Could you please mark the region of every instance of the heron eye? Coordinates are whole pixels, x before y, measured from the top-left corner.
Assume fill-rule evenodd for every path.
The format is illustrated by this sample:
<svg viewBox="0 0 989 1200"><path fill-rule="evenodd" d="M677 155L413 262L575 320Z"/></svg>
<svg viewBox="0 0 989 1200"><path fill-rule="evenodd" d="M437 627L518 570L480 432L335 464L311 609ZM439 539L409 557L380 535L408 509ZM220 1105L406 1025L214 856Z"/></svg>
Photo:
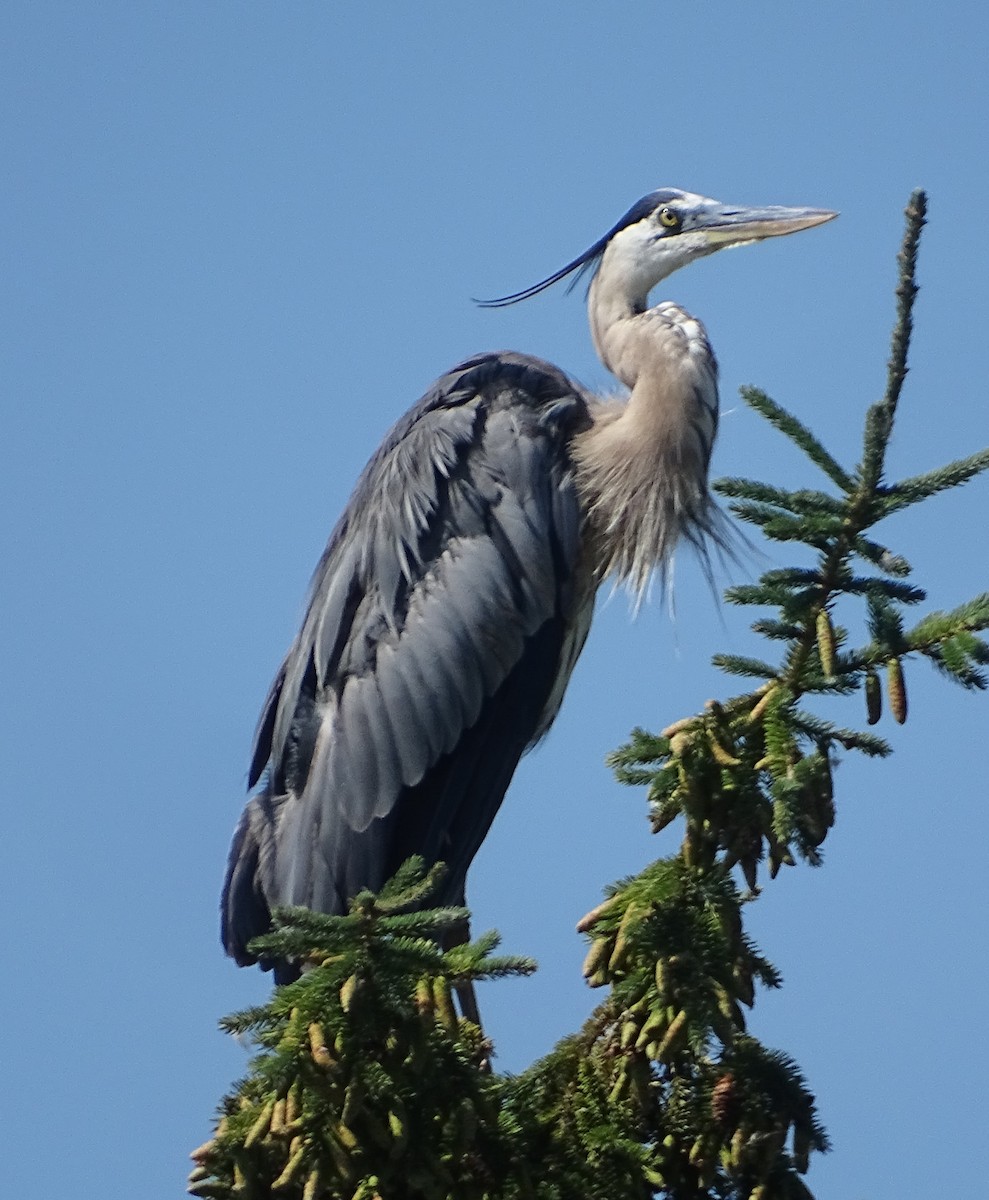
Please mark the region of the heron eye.
<svg viewBox="0 0 989 1200"><path fill-rule="evenodd" d="M681 216L674 210L668 207L660 210L659 215L659 221L665 228L675 229L679 228L682 222Z"/></svg>

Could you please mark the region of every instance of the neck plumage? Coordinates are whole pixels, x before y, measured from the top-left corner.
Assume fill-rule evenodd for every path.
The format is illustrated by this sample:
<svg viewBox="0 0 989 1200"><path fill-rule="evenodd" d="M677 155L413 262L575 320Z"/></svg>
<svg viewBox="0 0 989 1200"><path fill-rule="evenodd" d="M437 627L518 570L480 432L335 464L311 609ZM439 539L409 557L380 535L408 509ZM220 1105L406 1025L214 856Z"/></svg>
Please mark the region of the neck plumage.
<svg viewBox="0 0 989 1200"><path fill-rule="evenodd" d="M592 529L598 577L614 573L641 597L653 571L667 568L678 540L685 537L697 544L714 531L714 508L707 489L707 470L717 425L717 366L702 324L670 301L646 310L650 279L618 286L618 272L604 271L604 262L589 293L589 317L594 344L604 365L631 391L626 401L602 401L592 413L593 424L573 442L578 482Z"/></svg>

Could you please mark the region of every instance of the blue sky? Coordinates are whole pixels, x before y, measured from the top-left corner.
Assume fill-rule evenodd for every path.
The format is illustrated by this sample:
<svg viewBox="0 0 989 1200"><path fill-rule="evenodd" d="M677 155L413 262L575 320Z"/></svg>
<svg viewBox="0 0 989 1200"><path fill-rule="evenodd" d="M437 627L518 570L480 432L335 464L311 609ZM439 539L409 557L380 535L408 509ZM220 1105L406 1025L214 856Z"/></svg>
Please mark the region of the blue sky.
<svg viewBox="0 0 989 1200"><path fill-rule="evenodd" d="M806 483L797 455L736 400L740 383L761 385L853 457L865 406L882 392L903 203L916 185L931 193L913 358L890 468L910 475L989 444L985 383L988 16L976 3L869 5L458 4L66 3L8 0L0 16L0 134L7 186L1 198L0 374L4 446L0 650L4 763L2 1065L9 1194L50 1197L55 1173L76 1198L177 1195L217 1098L244 1067L244 1050L216 1032L216 1017L267 995L268 979L225 961L217 943L217 898L259 704L298 621L309 573L362 465L390 423L443 370L473 351L509 347L548 357L593 387L609 384L591 349L579 295L558 290L507 311L479 311L468 298L516 291L570 260L648 189L671 184L737 203L809 204L842 211L828 227L698 264L663 289L704 319L721 361L723 422L714 471ZM809 1177L820 1197L983 1195L987 882L984 867L986 698L956 691L920 665L908 670L912 714L889 764L846 762L838 776L839 819L822 869L788 871L751 910L752 927L786 984L757 1007L753 1029L804 1066L836 1145ZM552 736L523 765L469 883L478 928L500 927L508 950L538 957L536 978L486 987L481 999L504 1069L519 1069L578 1024L595 1000L578 975L583 948L572 927L608 882L674 847L648 835L642 796L613 784L602 760L635 723L658 728L732 687L708 665L714 651L752 651L744 614L720 610L687 557L678 565L676 621L656 602L632 622L623 596L603 606ZM944 608L986 588L987 483L983 481L892 522L887 535Z"/></svg>

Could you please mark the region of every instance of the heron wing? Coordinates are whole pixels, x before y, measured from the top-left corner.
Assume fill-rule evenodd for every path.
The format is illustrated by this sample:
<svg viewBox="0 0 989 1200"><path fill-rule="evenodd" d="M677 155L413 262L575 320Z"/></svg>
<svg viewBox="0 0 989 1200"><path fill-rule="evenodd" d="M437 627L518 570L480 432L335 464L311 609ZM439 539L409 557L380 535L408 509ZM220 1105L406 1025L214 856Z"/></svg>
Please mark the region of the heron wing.
<svg viewBox="0 0 989 1200"><path fill-rule="evenodd" d="M249 784L266 775L263 790L251 801L235 837L224 898L225 942L238 961L250 961L245 941L265 929L272 904L301 904L326 912L343 912L348 898L363 887L377 888L412 853L448 863L447 899L461 899L465 873L503 797L521 753L548 729L587 631L592 595L579 570L581 520L567 445L588 420L585 396L561 371L526 355L482 355L453 369L395 426L364 472L314 574L306 618L265 703L257 733Z"/></svg>

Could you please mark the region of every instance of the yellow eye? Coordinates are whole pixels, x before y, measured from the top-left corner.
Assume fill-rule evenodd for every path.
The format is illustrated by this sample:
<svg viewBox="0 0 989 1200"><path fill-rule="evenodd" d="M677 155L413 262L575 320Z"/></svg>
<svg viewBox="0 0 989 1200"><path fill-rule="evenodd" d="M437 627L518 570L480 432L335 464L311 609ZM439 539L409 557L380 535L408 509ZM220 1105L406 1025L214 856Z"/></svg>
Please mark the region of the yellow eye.
<svg viewBox="0 0 989 1200"><path fill-rule="evenodd" d="M676 211L670 208L662 208L659 213L659 221L665 228L675 229L679 228L681 224L681 217Z"/></svg>

